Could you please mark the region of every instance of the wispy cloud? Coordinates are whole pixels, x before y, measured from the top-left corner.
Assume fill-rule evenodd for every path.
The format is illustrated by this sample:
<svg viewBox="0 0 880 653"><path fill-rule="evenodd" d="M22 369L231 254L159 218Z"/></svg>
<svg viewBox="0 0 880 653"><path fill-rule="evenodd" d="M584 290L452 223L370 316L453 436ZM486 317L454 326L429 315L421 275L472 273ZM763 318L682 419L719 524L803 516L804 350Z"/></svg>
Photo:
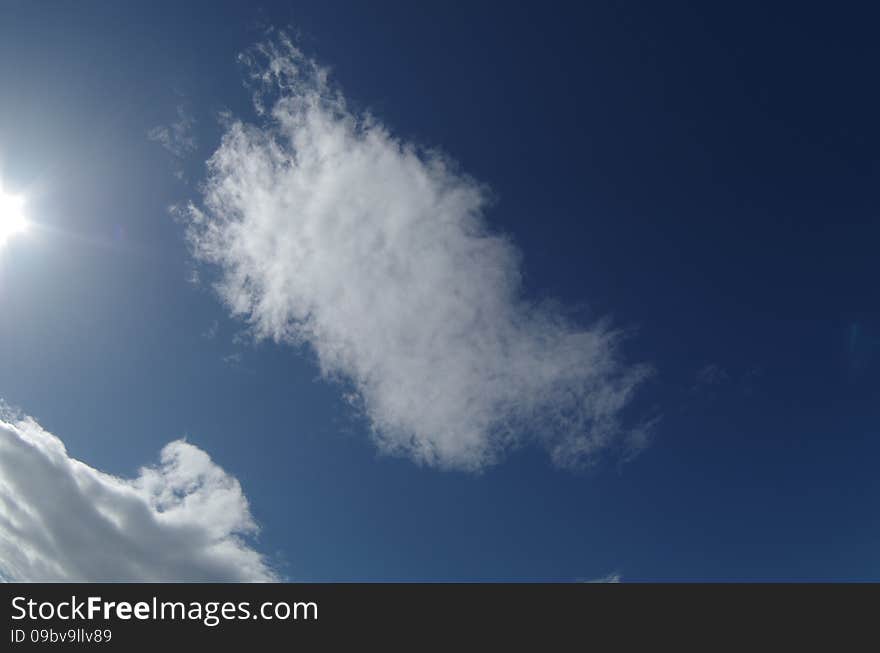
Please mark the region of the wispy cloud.
<svg viewBox="0 0 880 653"><path fill-rule="evenodd" d="M243 356L242 352L237 351L224 356L222 359L224 363L230 366L235 367L240 367L243 361Z"/></svg>
<svg viewBox="0 0 880 653"><path fill-rule="evenodd" d="M209 326L202 334L203 337L209 340L212 340L216 338L219 332L219 322L215 319Z"/></svg>
<svg viewBox="0 0 880 653"><path fill-rule="evenodd" d="M186 157L194 152L197 147L197 141L194 133L195 119L189 112L184 105L178 105L176 112L176 119L168 125L160 125L153 128L148 132L148 138L160 145L175 158L175 175L180 179L185 178L181 162Z"/></svg>
<svg viewBox="0 0 880 653"><path fill-rule="evenodd" d="M175 157L181 158L193 152L197 145L196 139L192 131L196 121L188 112L182 104L177 109L177 119L169 125L163 125L157 126L150 130L148 134L149 139L158 143Z"/></svg>
<svg viewBox="0 0 880 653"><path fill-rule="evenodd" d="M588 580L583 582L587 583L596 584L604 584L608 583L615 584L622 582L622 577L620 573L614 572L599 578Z"/></svg>
<svg viewBox="0 0 880 653"><path fill-rule="evenodd" d="M62 441L28 418L0 423L0 577L11 580L44 582L53 581L271 581L277 578L262 556L245 541L257 530L239 482L211 461L207 453L181 439L164 446L159 466L143 468L136 479L122 479L102 472L68 456Z"/></svg>
<svg viewBox="0 0 880 653"><path fill-rule="evenodd" d="M351 386L382 450L441 467L475 470L497 461L506 450L525 441L541 442L560 466L590 463L600 452L619 445L629 452L646 440L644 427L624 428L620 414L650 369L623 363L617 353L622 334L605 323L575 324L559 309L523 298L520 287L520 253L508 238L491 230L484 219L490 192L441 153L399 140L376 118L351 112L344 96L329 84L328 72L281 35L242 55L263 124L251 125L229 118L221 145L210 159L202 206L189 208L189 236L198 259L220 266L219 293L234 314L247 318L257 336L313 347L324 375Z"/></svg>
<svg viewBox="0 0 880 653"><path fill-rule="evenodd" d="M694 385L692 389L696 391L714 387L725 383L730 380L730 375L725 369L714 363L710 363L705 365L696 372Z"/></svg>

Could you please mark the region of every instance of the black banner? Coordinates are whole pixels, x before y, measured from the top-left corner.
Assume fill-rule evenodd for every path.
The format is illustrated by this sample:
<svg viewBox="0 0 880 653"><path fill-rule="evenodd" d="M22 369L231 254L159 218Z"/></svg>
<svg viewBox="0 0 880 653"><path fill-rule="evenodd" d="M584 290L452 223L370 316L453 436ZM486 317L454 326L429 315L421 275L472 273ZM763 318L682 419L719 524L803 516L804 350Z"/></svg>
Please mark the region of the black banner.
<svg viewBox="0 0 880 653"><path fill-rule="evenodd" d="M518 645L543 650L608 643L621 647L639 644L734 644L758 648L802 642L827 645L838 651L846 643L874 646L878 584L728 584L276 584L272 585L180 584L2 584L3 619L7 627L0 650L18 651L36 647L64 647L135 650L145 647L212 646L273 646L382 646L413 650L440 645L470 650L474 645Z"/></svg>

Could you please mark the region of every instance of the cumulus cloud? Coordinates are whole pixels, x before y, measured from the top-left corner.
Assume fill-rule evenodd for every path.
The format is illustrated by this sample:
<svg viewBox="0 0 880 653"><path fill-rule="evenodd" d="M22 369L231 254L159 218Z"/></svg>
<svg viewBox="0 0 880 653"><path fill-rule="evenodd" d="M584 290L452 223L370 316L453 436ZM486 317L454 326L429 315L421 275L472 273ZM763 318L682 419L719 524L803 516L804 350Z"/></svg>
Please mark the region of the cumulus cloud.
<svg viewBox="0 0 880 653"><path fill-rule="evenodd" d="M604 323L579 325L560 310L521 296L520 254L508 238L489 229L484 216L490 197L488 189L464 173L445 154L402 141L374 117L351 111L344 96L330 84L327 70L303 54L282 34L242 55L261 122L250 125L227 115L223 141L210 159L201 204L187 211L189 238L198 259L218 266L218 290L231 312L248 320L257 337L312 347L324 375L350 387L352 397L369 421L380 449L440 467L476 470L494 462L511 447L529 441L542 442L558 465L580 465L616 444L630 451L646 441L645 427L623 428L620 415L649 368L622 363L617 351L621 334Z"/></svg>
<svg viewBox="0 0 880 653"><path fill-rule="evenodd" d="M261 554L252 549L245 539L257 529L238 481L212 462L206 452L180 439L163 447L159 466L143 468L136 479L123 479L102 472L68 456L62 441L29 418L8 422L0 420L0 578L17 581L50 582L134 581L153 582L197 581L271 581L277 578Z"/></svg>

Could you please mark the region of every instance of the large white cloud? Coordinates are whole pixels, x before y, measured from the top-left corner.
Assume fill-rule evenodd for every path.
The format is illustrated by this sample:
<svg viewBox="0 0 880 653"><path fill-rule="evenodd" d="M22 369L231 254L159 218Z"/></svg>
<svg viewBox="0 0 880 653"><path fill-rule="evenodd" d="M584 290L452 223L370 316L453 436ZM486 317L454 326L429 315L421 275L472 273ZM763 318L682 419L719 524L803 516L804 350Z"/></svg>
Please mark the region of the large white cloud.
<svg viewBox="0 0 880 653"><path fill-rule="evenodd" d="M261 555L249 546L244 538L257 531L239 482L218 467L203 450L180 440L171 443L162 450L160 466L142 469L137 479L125 480L102 472L68 456L62 441L28 418L12 422L0 421L0 579L42 582L142 581L147 582L202 581L272 581L277 577Z"/></svg>
<svg viewBox="0 0 880 653"><path fill-rule="evenodd" d="M616 352L620 334L604 324L576 325L557 310L521 297L518 251L506 237L492 232L483 220L489 192L442 154L400 141L372 116L355 114L328 81L328 72L303 54L282 35L242 56L254 85L259 126L228 118L222 143L210 159L202 206L189 206L189 235L197 257L220 268L219 292L234 314L247 318L258 337L312 346L324 374L352 386L352 395L372 424L375 440L383 450L447 468L478 469L497 460L506 449L528 439L542 441L558 464L575 465L593 460L597 453L615 444L632 449L645 443L646 427L622 429L620 414L649 369L622 364Z"/></svg>

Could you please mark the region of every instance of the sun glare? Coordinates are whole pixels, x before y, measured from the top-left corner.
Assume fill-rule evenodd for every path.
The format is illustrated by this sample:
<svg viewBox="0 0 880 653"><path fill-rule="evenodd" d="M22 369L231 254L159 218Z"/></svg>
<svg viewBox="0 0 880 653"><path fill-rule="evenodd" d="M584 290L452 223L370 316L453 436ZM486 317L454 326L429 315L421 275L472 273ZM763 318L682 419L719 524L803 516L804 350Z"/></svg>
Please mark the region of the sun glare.
<svg viewBox="0 0 880 653"><path fill-rule="evenodd" d="M17 195L8 194L0 188L0 247L6 244L8 240L17 234L24 232L27 228L28 224L24 214L24 198Z"/></svg>

